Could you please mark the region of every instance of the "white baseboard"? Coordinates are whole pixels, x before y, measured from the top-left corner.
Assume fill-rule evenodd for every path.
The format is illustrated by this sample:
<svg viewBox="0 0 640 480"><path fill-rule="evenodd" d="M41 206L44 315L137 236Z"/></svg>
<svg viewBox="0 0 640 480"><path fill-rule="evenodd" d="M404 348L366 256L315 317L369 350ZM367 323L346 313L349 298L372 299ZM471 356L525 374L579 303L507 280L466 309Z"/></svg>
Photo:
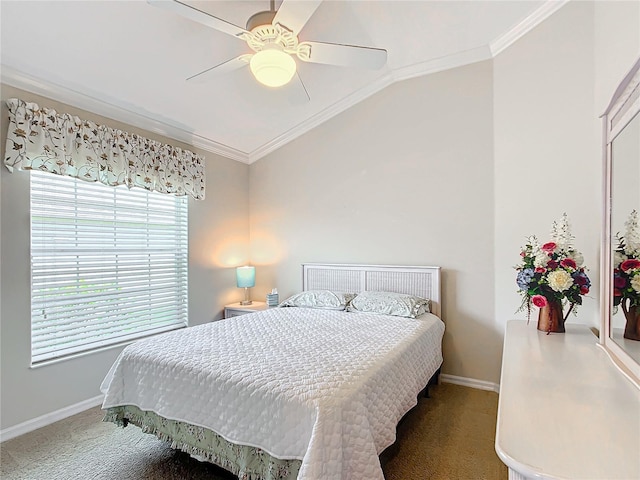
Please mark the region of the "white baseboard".
<svg viewBox="0 0 640 480"><path fill-rule="evenodd" d="M499 384L491 382L475 379L446 374L440 374L439 378L442 382L447 383L455 384L488 391L493 391L499 393L500 388Z"/></svg>
<svg viewBox="0 0 640 480"><path fill-rule="evenodd" d="M0 430L0 442L3 442L69 417L91 408L102 404L104 398L103 394L95 397L55 411L29 420L8 428Z"/></svg>

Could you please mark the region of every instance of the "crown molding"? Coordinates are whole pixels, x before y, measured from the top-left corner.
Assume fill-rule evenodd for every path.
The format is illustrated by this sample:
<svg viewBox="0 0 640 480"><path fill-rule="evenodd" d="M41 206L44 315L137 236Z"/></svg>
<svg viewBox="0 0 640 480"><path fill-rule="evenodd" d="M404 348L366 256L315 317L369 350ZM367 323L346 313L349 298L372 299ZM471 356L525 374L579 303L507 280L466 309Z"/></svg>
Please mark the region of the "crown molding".
<svg viewBox="0 0 640 480"><path fill-rule="evenodd" d="M411 65L394 70L392 75L395 83L396 82L431 74L491 59L492 57L491 52L488 46L481 46L481 47L454 53L450 55Z"/></svg>
<svg viewBox="0 0 640 480"><path fill-rule="evenodd" d="M133 111L126 107L115 102L109 102L51 82L40 79L2 64L0 79L4 84L50 98L57 101L124 123L176 140L212 153L244 163L249 163L249 158L246 153L162 121Z"/></svg>
<svg viewBox="0 0 640 480"><path fill-rule="evenodd" d="M3 83L25 90L125 123L147 130L221 156L247 164L251 164L346 110L394 83L494 58L566 4L570 0L547 0L543 5L504 34L495 39L488 45L456 53L443 57L391 70L373 82L345 97L286 131L249 153L242 151L188 131L181 127L132 111L130 106L104 100L52 82L40 79L3 65L0 78Z"/></svg>
<svg viewBox="0 0 640 480"><path fill-rule="evenodd" d="M492 41L489 45L493 58L499 54L549 17L570 1L568 0L547 0L544 4L509 30Z"/></svg>

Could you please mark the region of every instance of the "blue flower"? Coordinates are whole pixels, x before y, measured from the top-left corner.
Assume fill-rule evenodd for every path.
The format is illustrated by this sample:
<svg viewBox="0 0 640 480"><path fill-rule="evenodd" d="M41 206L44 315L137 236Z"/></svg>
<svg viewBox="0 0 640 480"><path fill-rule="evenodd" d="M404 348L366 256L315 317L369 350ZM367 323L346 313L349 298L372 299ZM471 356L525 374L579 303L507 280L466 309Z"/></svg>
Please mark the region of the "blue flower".
<svg viewBox="0 0 640 480"><path fill-rule="evenodd" d="M573 275L574 283L582 287L583 285L587 288L591 288L591 282L587 275L583 272L575 272Z"/></svg>
<svg viewBox="0 0 640 480"><path fill-rule="evenodd" d="M533 278L534 274L534 270L530 268L526 268L519 271L517 277L516 281L518 285L521 290L527 291L529 287L529 284Z"/></svg>

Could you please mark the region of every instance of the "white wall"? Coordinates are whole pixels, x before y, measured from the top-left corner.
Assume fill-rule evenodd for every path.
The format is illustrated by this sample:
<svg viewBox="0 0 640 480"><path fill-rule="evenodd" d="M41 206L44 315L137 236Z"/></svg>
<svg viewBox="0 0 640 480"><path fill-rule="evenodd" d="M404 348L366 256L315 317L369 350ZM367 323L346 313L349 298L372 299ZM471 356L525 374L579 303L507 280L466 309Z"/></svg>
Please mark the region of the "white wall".
<svg viewBox="0 0 640 480"><path fill-rule="evenodd" d="M0 173L1 187L1 313L0 322L1 352L1 430L6 429L26 421L87 400L99 396L99 385L121 349L116 348L36 368L30 368L30 327L29 172L9 173L3 165ZM189 323L194 325L222 317L222 305L238 300L242 295L235 286L235 266L248 261L248 166L194 148L42 97L7 86L2 84L2 119L9 118L4 99L17 97L101 123L196 151L206 157L207 188L205 201L190 201L189 208ZM6 139L6 126L0 136L3 156Z"/></svg>
<svg viewBox="0 0 640 480"><path fill-rule="evenodd" d="M618 85L640 55L640 2L634 1L597 1L594 5L594 47L595 113L599 116L605 111ZM597 124L599 136L601 133L601 125Z"/></svg>
<svg viewBox="0 0 640 480"><path fill-rule="evenodd" d="M496 326L493 308L493 167L492 72L491 62L484 62L395 84L250 166L251 249L253 262L258 265L256 295L262 296L273 287L278 287L283 297L301 289L301 262L329 262L413 265L438 265L443 267L443 316L448 327L444 338L445 372L498 382L502 331Z"/></svg>

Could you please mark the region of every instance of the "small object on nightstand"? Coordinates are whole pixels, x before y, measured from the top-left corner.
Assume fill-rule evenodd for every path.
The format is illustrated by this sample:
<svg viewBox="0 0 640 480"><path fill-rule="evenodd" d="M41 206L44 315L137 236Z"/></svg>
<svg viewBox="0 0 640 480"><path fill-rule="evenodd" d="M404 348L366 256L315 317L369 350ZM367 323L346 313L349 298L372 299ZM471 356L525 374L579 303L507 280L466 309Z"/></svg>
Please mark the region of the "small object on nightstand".
<svg viewBox="0 0 640 480"><path fill-rule="evenodd" d="M271 293L267 294L266 297L266 301L268 306L277 306L279 302L279 298L278 293L276 288L274 288Z"/></svg>
<svg viewBox="0 0 640 480"><path fill-rule="evenodd" d="M224 319L247 314L268 309L269 308L265 302L254 301L249 305L243 305L242 302L234 303L224 306Z"/></svg>

